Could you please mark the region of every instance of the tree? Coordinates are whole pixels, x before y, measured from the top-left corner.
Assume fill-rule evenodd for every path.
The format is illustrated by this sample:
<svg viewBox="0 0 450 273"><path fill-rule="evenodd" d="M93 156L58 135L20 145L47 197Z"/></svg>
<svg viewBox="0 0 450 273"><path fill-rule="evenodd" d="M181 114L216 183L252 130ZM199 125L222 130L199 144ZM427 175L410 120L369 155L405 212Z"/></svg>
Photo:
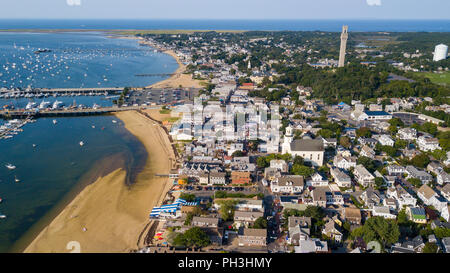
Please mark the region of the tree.
<svg viewBox="0 0 450 273"><path fill-rule="evenodd" d="M357 137L363 137L368 138L372 136L372 134L369 128L365 127L362 127L358 129L357 128L356 133Z"/></svg>
<svg viewBox="0 0 450 273"><path fill-rule="evenodd" d="M435 136L436 135L438 131L437 129L437 125L430 122L426 122L428 123L424 123L420 128L421 130L426 132Z"/></svg>
<svg viewBox="0 0 450 273"><path fill-rule="evenodd" d="M400 234L399 228L396 222L392 220L388 220L382 217L371 217L365 222L363 226L356 229L352 231L351 236L352 238L356 238L361 237L367 243L371 241L377 241L383 244L384 246L393 244L397 242L399 238Z"/></svg>
<svg viewBox="0 0 450 273"><path fill-rule="evenodd" d="M375 180L376 189L380 189L384 186L385 182L384 184L384 179L381 177L376 177Z"/></svg>
<svg viewBox="0 0 450 273"><path fill-rule="evenodd" d="M254 229L266 229L267 227L267 221L264 217L261 217L257 218L253 226Z"/></svg>
<svg viewBox="0 0 450 273"><path fill-rule="evenodd" d="M430 163L430 159L429 158L426 154L422 153L418 155L417 155L411 160L411 164L415 166L416 167L420 168L424 168Z"/></svg>
<svg viewBox="0 0 450 273"><path fill-rule="evenodd" d="M414 187L419 188L422 186L422 181L420 179L416 178L410 178L406 180L414 186Z"/></svg>
<svg viewBox="0 0 450 273"><path fill-rule="evenodd" d="M197 197L193 194L182 193L180 196L180 198L186 200L188 202L194 202L196 198Z"/></svg>
<svg viewBox="0 0 450 273"><path fill-rule="evenodd" d="M340 141L339 139L340 145L341 145L346 148L350 148L351 147L351 143L350 138L346 136L344 136L340 137Z"/></svg>
<svg viewBox="0 0 450 273"><path fill-rule="evenodd" d="M303 157L296 155L294 158L293 163L296 164L300 165L304 165L304 161Z"/></svg>
<svg viewBox="0 0 450 273"><path fill-rule="evenodd" d="M221 206L219 211L222 219L225 221L229 221L233 220L234 216L235 207L237 203L237 201L233 200L224 200L220 202L220 204Z"/></svg>
<svg viewBox="0 0 450 273"><path fill-rule="evenodd" d="M438 246L434 243L427 242L424 247L422 253L437 253L438 249Z"/></svg>
<svg viewBox="0 0 450 273"><path fill-rule="evenodd" d="M257 160L257 166L260 168L265 168L269 166L269 162L268 164L265 158L266 157L258 157Z"/></svg>
<svg viewBox="0 0 450 273"><path fill-rule="evenodd" d="M242 151L236 150L238 151L233 152L232 157L240 157L244 156L244 153Z"/></svg>
<svg viewBox="0 0 450 273"><path fill-rule="evenodd" d="M174 239L173 240L173 244L177 246L192 247L204 247L209 246L211 242L208 236L201 228L197 227L193 227L193 228L187 230L186 232L182 233L178 233Z"/></svg>
<svg viewBox="0 0 450 273"><path fill-rule="evenodd" d="M357 159L357 164L361 164L362 165L368 170L371 172L374 172L376 170L376 166L374 160L371 159L371 158L363 156L362 156Z"/></svg>
<svg viewBox="0 0 450 273"><path fill-rule="evenodd" d="M293 175L301 175L307 177L312 175L313 173L314 175L314 169L311 168L303 165L295 164L294 164L291 171Z"/></svg>

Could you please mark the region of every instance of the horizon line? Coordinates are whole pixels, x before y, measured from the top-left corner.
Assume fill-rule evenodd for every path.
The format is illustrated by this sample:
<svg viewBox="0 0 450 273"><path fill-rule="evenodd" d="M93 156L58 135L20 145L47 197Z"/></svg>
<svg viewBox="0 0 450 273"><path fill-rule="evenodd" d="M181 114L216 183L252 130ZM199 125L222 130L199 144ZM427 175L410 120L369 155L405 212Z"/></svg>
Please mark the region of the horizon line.
<svg viewBox="0 0 450 273"><path fill-rule="evenodd" d="M190 20L195 21L206 20L229 21L323 21L346 20L362 20L389 21L393 20L400 21L414 20L421 21L450 21L450 18L249 18L185 18L44 18L39 17L35 18L0 18L0 21L9 20L128 20L151 21L182 20Z"/></svg>

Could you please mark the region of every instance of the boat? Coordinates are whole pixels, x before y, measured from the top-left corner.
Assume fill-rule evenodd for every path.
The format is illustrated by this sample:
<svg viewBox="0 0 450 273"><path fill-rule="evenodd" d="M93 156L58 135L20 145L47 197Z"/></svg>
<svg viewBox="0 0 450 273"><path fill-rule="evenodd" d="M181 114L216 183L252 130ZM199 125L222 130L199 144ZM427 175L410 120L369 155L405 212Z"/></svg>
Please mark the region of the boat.
<svg viewBox="0 0 450 273"><path fill-rule="evenodd" d="M117 121L116 120L112 120L112 123L117 123Z"/></svg>
<svg viewBox="0 0 450 273"><path fill-rule="evenodd" d="M49 53L53 51L49 49L39 49L34 52L36 54L45 53Z"/></svg>
<svg viewBox="0 0 450 273"><path fill-rule="evenodd" d="M37 147L37 145L36 144L32 144L33 148Z"/></svg>
<svg viewBox="0 0 450 273"><path fill-rule="evenodd" d="M36 107L37 103L33 102L28 102L28 104L27 104L25 109L28 110L30 110Z"/></svg>
<svg viewBox="0 0 450 273"><path fill-rule="evenodd" d="M44 100L40 103L39 108L40 109L45 109L49 107L50 103L50 102Z"/></svg>
<svg viewBox="0 0 450 273"><path fill-rule="evenodd" d="M13 170L16 169L16 166L13 165L8 163L8 164L5 165L7 169L8 168L9 170Z"/></svg>
<svg viewBox="0 0 450 273"><path fill-rule="evenodd" d="M61 108L63 105L64 107L64 103L61 101L56 100L53 104L52 107L53 111L54 110Z"/></svg>
<svg viewBox="0 0 450 273"><path fill-rule="evenodd" d="M17 177L16 175L15 178L15 182L17 183L21 181L17 178Z"/></svg>
<svg viewBox="0 0 450 273"><path fill-rule="evenodd" d="M3 214L0 214L0 219L4 219L8 217L7 216Z"/></svg>
<svg viewBox="0 0 450 273"><path fill-rule="evenodd" d="M53 124L57 124L57 122L54 118L53 123Z"/></svg>
<svg viewBox="0 0 450 273"><path fill-rule="evenodd" d="M79 145L82 146L84 145L84 142L82 141L80 141Z"/></svg>

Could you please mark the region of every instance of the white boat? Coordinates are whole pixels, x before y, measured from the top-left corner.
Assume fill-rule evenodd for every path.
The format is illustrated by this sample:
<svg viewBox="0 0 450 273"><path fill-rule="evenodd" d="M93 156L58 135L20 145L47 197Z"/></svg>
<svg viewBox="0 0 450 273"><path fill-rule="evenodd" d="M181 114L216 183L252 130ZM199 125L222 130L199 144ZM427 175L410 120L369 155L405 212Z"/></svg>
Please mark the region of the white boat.
<svg viewBox="0 0 450 273"><path fill-rule="evenodd" d="M15 178L15 182L17 183L21 181L17 178L17 177L16 175Z"/></svg>
<svg viewBox="0 0 450 273"><path fill-rule="evenodd" d="M112 123L117 123L117 121L116 120L112 120Z"/></svg>
<svg viewBox="0 0 450 273"><path fill-rule="evenodd" d="M57 121L55 120L53 120L53 124L57 124Z"/></svg>
<svg viewBox="0 0 450 273"><path fill-rule="evenodd" d="M8 217L6 215L2 214L0 214L0 219L5 219Z"/></svg>
<svg viewBox="0 0 450 273"><path fill-rule="evenodd" d="M33 102L28 102L28 104L27 104L25 109L28 110L30 110L36 107L37 103Z"/></svg>
<svg viewBox="0 0 450 273"><path fill-rule="evenodd" d="M84 142L82 141L80 141L79 145L82 146L84 145Z"/></svg>
<svg viewBox="0 0 450 273"><path fill-rule="evenodd" d="M40 109L45 109L49 107L50 103L50 102L44 100L40 103L39 108Z"/></svg>
<svg viewBox="0 0 450 273"><path fill-rule="evenodd" d="M8 168L9 170L13 170L16 169L16 166L13 165L8 163L8 164L5 165L7 169Z"/></svg>
<svg viewBox="0 0 450 273"><path fill-rule="evenodd" d="M58 109L60 108L64 105L62 101L59 101L57 100L53 103L52 108L54 110Z"/></svg>

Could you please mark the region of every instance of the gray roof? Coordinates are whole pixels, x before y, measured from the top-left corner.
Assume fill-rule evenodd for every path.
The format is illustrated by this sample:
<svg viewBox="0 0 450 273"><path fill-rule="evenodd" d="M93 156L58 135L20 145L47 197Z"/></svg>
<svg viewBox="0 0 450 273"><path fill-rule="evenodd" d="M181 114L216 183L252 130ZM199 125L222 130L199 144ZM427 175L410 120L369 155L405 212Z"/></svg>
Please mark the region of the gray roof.
<svg viewBox="0 0 450 273"><path fill-rule="evenodd" d="M291 142L291 150L294 151L315 151L319 152L320 151L324 151L324 147L323 142L322 140L312 139L296 139Z"/></svg>
<svg viewBox="0 0 450 273"><path fill-rule="evenodd" d="M267 237L267 229L255 229L245 228L243 231L243 235L246 236L264 237Z"/></svg>
<svg viewBox="0 0 450 273"><path fill-rule="evenodd" d="M303 176L297 175L284 175L280 177L277 180L279 186L286 186L289 184L287 183L292 183L292 186L298 186L303 187L304 185L304 180Z"/></svg>

